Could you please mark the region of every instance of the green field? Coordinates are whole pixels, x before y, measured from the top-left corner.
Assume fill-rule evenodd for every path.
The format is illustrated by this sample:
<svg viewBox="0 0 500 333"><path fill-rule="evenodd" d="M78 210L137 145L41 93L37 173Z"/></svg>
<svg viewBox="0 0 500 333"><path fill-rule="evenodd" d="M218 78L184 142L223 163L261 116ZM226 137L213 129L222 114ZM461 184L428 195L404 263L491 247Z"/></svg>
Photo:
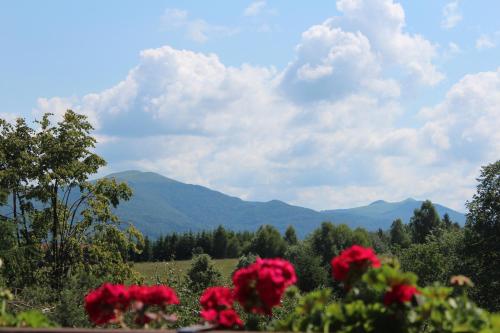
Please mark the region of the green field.
<svg viewBox="0 0 500 333"><path fill-rule="evenodd" d="M158 262L135 263L133 268L142 275L147 283L155 283L159 281L167 281L173 279L179 280L183 279L191 264L191 260L184 260L180 261ZM238 259L216 259L214 260L215 265L225 279L229 280L232 272L233 272L238 262Z"/></svg>

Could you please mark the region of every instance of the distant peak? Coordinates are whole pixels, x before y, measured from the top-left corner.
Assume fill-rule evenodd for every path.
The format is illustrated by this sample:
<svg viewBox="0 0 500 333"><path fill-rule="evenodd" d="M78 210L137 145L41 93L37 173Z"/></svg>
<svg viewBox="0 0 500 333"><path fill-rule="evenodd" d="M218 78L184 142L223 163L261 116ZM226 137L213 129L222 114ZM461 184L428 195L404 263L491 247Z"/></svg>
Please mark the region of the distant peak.
<svg viewBox="0 0 500 333"><path fill-rule="evenodd" d="M142 173L142 171L136 170L124 170L126 171L121 171L113 173L110 174L105 177L108 177L125 176L133 175L137 175Z"/></svg>
<svg viewBox="0 0 500 333"><path fill-rule="evenodd" d="M386 201L382 200L378 200L376 201L375 201L371 203L370 204L370 205L374 205L387 203Z"/></svg>
<svg viewBox="0 0 500 333"><path fill-rule="evenodd" d="M125 170L127 171L123 171L110 174L104 177L109 178L131 179L142 180L166 181L173 182L178 182L174 180L157 173L153 172L146 171L132 170Z"/></svg>
<svg viewBox="0 0 500 333"><path fill-rule="evenodd" d="M404 202L413 202L418 200L415 199L410 197L406 199L405 198Z"/></svg>

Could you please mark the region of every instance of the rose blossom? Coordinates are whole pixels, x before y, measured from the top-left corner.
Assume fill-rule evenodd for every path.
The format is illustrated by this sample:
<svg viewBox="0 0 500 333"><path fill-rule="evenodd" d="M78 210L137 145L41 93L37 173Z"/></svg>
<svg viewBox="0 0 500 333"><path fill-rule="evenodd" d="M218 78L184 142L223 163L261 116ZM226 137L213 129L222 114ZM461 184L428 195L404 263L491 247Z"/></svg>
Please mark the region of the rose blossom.
<svg viewBox="0 0 500 333"><path fill-rule="evenodd" d="M392 286L390 291L386 292L383 299L384 305L388 306L394 303L398 303L402 304L402 303L411 301L414 296L415 295L420 293L416 287L412 285L402 284L398 284Z"/></svg>
<svg viewBox="0 0 500 333"><path fill-rule="evenodd" d="M167 286L162 285L150 286L138 286L134 285L129 288L129 291L131 300L136 302L140 302L146 305L155 305L162 306L174 304L179 304L179 300L174 290Z"/></svg>
<svg viewBox="0 0 500 333"><path fill-rule="evenodd" d="M234 292L236 300L248 311L270 315L272 307L279 305L286 288L295 283L297 279L294 268L288 261L281 259L258 259L255 263L241 269L236 272L233 277L233 281L235 288Z"/></svg>
<svg viewBox="0 0 500 333"><path fill-rule="evenodd" d="M346 281L349 277L350 270L361 271L373 266L375 268L380 267L380 262L372 248L366 248L358 245L354 245L342 251L339 256L333 258L331 262L332 268L332 274L335 279L339 281Z"/></svg>
<svg viewBox="0 0 500 333"><path fill-rule="evenodd" d="M234 301L233 292L230 288L217 286L208 288L204 291L200 298L200 302L202 309L200 315L205 321L218 324L221 327L228 328L232 328L236 326L241 327L243 326L243 322L233 308Z"/></svg>
<svg viewBox="0 0 500 333"><path fill-rule="evenodd" d="M92 291L85 296L84 305L85 309L88 314L91 321L98 325L109 323L116 322L117 316L128 307L130 302L129 295L127 288L122 285L116 285L105 283L100 287Z"/></svg>
<svg viewBox="0 0 500 333"><path fill-rule="evenodd" d="M225 309L227 310L222 310L219 314L219 318L218 323L223 327L228 328L232 328L235 326L241 327L243 326L243 322L235 311L234 309Z"/></svg>
<svg viewBox="0 0 500 333"><path fill-rule="evenodd" d="M233 292L230 288L224 287L208 287L203 293L200 299L201 306L205 309L215 309L228 308L233 306L234 300Z"/></svg>

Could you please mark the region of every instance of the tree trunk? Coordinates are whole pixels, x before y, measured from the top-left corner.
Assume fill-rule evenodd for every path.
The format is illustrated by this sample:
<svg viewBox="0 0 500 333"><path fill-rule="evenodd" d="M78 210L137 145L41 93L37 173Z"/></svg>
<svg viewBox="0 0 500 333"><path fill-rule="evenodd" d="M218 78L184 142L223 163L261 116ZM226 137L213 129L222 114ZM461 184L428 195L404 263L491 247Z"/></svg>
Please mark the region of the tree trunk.
<svg viewBox="0 0 500 333"><path fill-rule="evenodd" d="M58 225L57 197L58 191L58 187L56 182L53 189L52 198L52 246L53 258L52 256L53 264L53 282L52 280L53 285L56 289L60 289L60 281L61 277L58 248L58 232L59 234Z"/></svg>
<svg viewBox="0 0 500 333"><path fill-rule="evenodd" d="M13 217L15 222L17 241L19 247L21 244L19 230L17 215L17 194L16 190L13 190L12 192L13 204Z"/></svg>

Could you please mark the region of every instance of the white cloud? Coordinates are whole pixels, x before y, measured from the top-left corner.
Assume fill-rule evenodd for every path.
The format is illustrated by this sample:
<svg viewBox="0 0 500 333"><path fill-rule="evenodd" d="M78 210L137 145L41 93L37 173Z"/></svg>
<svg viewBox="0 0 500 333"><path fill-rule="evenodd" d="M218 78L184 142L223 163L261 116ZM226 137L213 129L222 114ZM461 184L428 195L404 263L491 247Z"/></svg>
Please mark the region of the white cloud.
<svg viewBox="0 0 500 333"><path fill-rule="evenodd" d="M462 20L462 16L459 9L459 2L458 0L454 0L446 4L443 8L443 18L441 24L442 27L446 29L450 29L454 27Z"/></svg>
<svg viewBox="0 0 500 333"><path fill-rule="evenodd" d="M490 161L500 156L500 115L500 67L495 71L467 75L449 89L443 102L432 108L425 108L420 112L420 116L428 121L422 130L432 137L438 138L434 144L442 147L443 157L464 161ZM441 146L438 142L442 142Z"/></svg>
<svg viewBox="0 0 500 333"><path fill-rule="evenodd" d="M245 8L244 12L244 16L255 16L259 15L266 6L267 4L265 0L258 0L253 2L249 5L249 6Z"/></svg>
<svg viewBox="0 0 500 333"><path fill-rule="evenodd" d="M212 38L232 36L238 33L238 29L220 25L211 24L202 19L190 19L187 11L173 8L167 8L162 17L162 26L168 29L179 30L183 30L188 38L196 42L203 43Z"/></svg>
<svg viewBox="0 0 500 333"><path fill-rule="evenodd" d="M449 42L448 47L448 52L451 54L457 54L462 52L461 48L455 43L453 42Z"/></svg>
<svg viewBox="0 0 500 333"><path fill-rule="evenodd" d="M287 94L296 100L306 101L309 99L338 98L355 91L371 92L391 97L399 97L400 89L399 84L393 79L385 77L385 73L397 70L425 85L435 85L443 79L444 75L437 70L432 61L436 54L436 46L419 35L412 35L404 31L405 17L402 7L391 0L339 0L336 7L344 15L326 20L323 24L313 26L303 33L301 41L297 48L297 56L284 72L282 87Z"/></svg>
<svg viewBox="0 0 500 333"><path fill-rule="evenodd" d="M391 80L384 80L381 76L381 65L377 56L371 49L370 41L361 33L346 32L341 29L324 24L312 27L302 34L301 43L296 47L297 59L288 66L283 75L281 86L286 93L292 98L299 101L334 100L356 92L376 90L377 93L386 93L391 96L399 95L399 86Z"/></svg>
<svg viewBox="0 0 500 333"><path fill-rule="evenodd" d="M399 95L403 87L398 76L390 75L391 63L397 49L403 54L396 65L428 85L439 73L432 64L434 46L420 36L403 32L404 16L401 6L389 1L341 0L338 5L345 15L312 27L304 32L293 61L283 70L243 64L237 67L227 66L215 55L174 49L168 46L143 51L139 62L120 83L106 90L81 97L40 99L36 112L53 111L61 112L68 107L89 115L98 129L100 151L116 171L131 168L156 171L178 180L203 185L252 200L279 199L314 208L325 209L364 204L375 199L398 200L411 196L421 199L428 198L461 209L473 191L479 166L499 157L500 149L498 106L500 102L500 70L465 76L450 89L442 102L422 110L413 128L401 126L401 119L409 119ZM399 40L408 48L385 41L379 34ZM187 15L179 12L173 16L184 20ZM377 33L368 29L378 25L382 26ZM369 14L375 22L362 17ZM410 71L417 66L423 71ZM414 51L420 47L423 53Z"/></svg>
<svg viewBox="0 0 500 333"><path fill-rule="evenodd" d="M496 43L495 42L490 36L482 34L478 39L477 39L475 44L476 48L476 49L480 50L492 48L496 47Z"/></svg>
<svg viewBox="0 0 500 333"><path fill-rule="evenodd" d="M435 66L432 62L437 54L435 45L420 35L405 32L405 14L402 6L392 0L337 0L337 8L343 15L326 21L323 25L334 27L340 27L346 31L358 31L368 38L372 49L379 57L383 65L387 67L396 64L409 75L426 85L435 85L445 77Z"/></svg>

